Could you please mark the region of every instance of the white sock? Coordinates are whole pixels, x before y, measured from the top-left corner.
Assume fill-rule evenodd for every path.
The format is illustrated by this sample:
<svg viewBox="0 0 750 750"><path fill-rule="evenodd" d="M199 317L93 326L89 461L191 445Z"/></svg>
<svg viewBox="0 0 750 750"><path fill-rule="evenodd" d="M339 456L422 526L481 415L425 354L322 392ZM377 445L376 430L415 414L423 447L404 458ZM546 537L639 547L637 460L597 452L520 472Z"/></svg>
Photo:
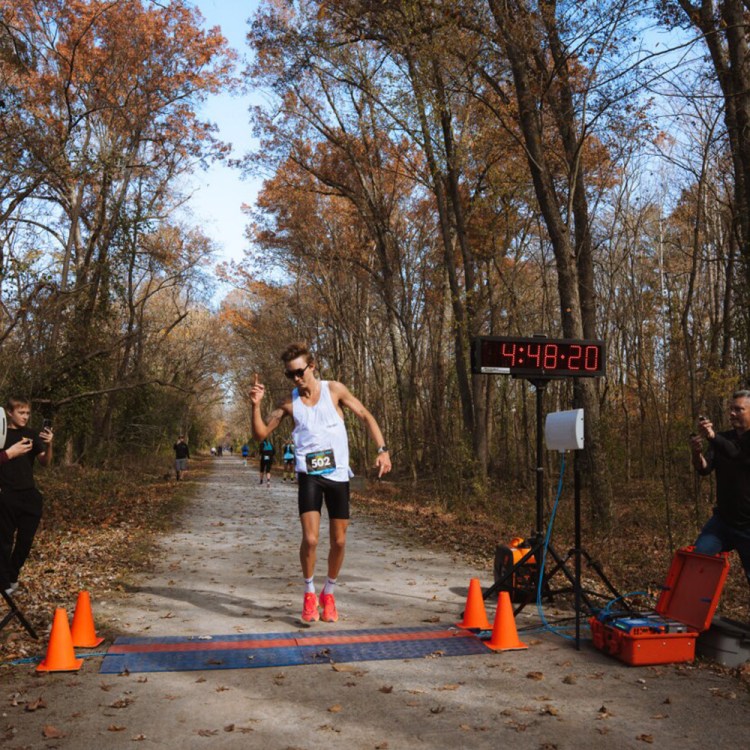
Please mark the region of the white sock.
<svg viewBox="0 0 750 750"><path fill-rule="evenodd" d="M321 593L324 594L333 594L337 579L332 579L328 577Z"/></svg>
<svg viewBox="0 0 750 750"><path fill-rule="evenodd" d="M308 579L305 579L305 593L315 593L314 581L314 577L312 577Z"/></svg>

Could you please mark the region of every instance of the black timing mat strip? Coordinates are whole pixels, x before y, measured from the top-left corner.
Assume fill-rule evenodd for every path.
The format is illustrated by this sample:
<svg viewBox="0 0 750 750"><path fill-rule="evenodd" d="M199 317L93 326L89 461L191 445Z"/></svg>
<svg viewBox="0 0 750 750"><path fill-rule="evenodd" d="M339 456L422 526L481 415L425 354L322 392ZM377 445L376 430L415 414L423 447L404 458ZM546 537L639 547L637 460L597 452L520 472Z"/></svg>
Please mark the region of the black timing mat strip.
<svg viewBox="0 0 750 750"><path fill-rule="evenodd" d="M361 630L323 633L319 631L286 633L154 638L119 637L110 648L101 665L100 673L203 670L293 666L297 665L395 659L423 658L430 656L460 656L492 653L473 633L461 629L440 626L430 627Z"/></svg>

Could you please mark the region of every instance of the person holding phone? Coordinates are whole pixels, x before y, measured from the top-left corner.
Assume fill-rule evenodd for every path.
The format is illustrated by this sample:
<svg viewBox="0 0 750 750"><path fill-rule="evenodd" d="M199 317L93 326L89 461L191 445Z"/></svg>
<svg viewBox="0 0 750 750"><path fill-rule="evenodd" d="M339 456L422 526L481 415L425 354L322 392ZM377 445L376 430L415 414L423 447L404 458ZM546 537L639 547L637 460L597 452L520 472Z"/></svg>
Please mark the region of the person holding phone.
<svg viewBox="0 0 750 750"><path fill-rule="evenodd" d="M328 622L337 622L338 614L333 592L344 558L346 535L349 522L349 481L350 477L348 436L343 416L343 407L352 411L367 429L377 448L376 465L379 477L391 470L391 460L380 427L368 409L341 382L320 380L315 375L316 365L313 355L302 342L289 345L281 356L285 375L296 387L282 399L265 421L261 413L261 404L266 390L256 373L250 393L252 408L252 433L257 440L265 440L287 416L292 419L295 426L291 436L296 449L296 464L298 488L298 507L302 530L300 560L305 583L302 622L313 622L320 619L319 608L323 609L322 620ZM328 577L318 601L315 591L314 572L323 502L328 510L330 543L328 559Z"/></svg>
<svg viewBox="0 0 750 750"><path fill-rule="evenodd" d="M26 398L10 397L5 404L8 427L4 450L5 460L0 460L0 587L9 594L16 590L20 572L31 550L34 538L42 516L43 499L34 482L34 464L36 458L44 466L49 465L52 459L53 430L48 422L39 433L28 427L31 415L31 404Z"/></svg>
<svg viewBox="0 0 750 750"><path fill-rule="evenodd" d="M716 431L711 420L705 416L698 416L698 433L691 436L690 440L692 463L697 473L703 477L715 472L716 478L716 503L712 515L703 527L694 544L696 552L709 555L736 550L750 586L750 390L739 390L732 394L729 409L729 422L732 429L721 432ZM707 445L704 453L704 441Z"/></svg>

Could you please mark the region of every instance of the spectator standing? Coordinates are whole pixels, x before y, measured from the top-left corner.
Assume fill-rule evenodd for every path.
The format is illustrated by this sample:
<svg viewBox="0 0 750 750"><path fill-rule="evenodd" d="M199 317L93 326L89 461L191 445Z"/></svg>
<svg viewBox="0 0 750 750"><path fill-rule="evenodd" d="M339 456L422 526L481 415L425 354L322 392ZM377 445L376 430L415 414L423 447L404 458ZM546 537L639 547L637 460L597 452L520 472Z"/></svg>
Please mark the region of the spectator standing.
<svg viewBox="0 0 750 750"><path fill-rule="evenodd" d="M175 453L175 460L174 465L176 477L178 481L181 479L181 475L187 471L188 465L188 460L190 457L189 448L183 435L180 435L174 444L173 449Z"/></svg>
<svg viewBox="0 0 750 750"><path fill-rule="evenodd" d="M35 535L42 517L43 499L35 484L34 477L34 461L38 458L40 464L47 467L51 462L53 453L52 444L54 435L50 424L46 422L41 432L37 432L28 427L31 415L31 405L28 399L12 397L7 400L5 407L8 425L4 449L0 458L0 586L9 594L16 590L20 572L32 548Z"/></svg>

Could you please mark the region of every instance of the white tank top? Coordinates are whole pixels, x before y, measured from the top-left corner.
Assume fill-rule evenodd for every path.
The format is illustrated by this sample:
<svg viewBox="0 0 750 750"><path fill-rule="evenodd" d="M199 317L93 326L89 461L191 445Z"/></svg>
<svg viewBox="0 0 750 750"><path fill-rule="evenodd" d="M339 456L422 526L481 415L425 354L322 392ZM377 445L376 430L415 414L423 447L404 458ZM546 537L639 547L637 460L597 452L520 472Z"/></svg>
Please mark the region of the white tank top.
<svg viewBox="0 0 750 750"><path fill-rule="evenodd" d="M296 388L292 391L292 404L295 427L291 435L295 446L295 460L297 473L317 473L328 479L344 482L349 480L352 475L349 466L349 454L348 439L344 421L334 406L330 393L328 381L320 381L321 391L318 402L313 406L308 406L303 403ZM332 460L335 464L335 469L329 471L330 451L332 451Z"/></svg>

